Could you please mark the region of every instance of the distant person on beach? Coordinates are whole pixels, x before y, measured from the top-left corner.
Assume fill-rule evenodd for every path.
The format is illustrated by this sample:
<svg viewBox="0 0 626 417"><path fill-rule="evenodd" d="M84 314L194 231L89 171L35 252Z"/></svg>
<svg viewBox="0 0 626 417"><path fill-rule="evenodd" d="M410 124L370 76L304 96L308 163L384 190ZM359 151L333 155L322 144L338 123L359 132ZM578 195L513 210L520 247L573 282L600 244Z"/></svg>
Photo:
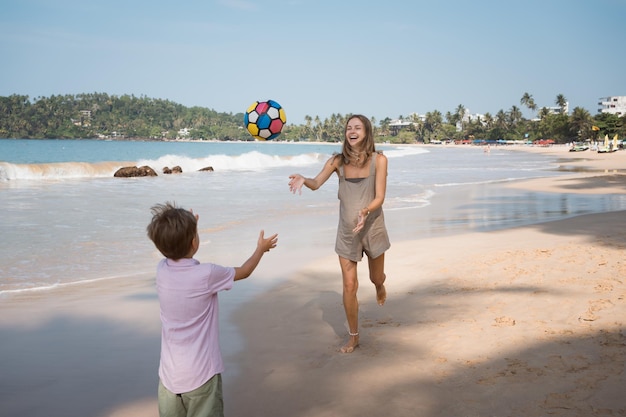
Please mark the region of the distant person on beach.
<svg viewBox="0 0 626 417"><path fill-rule="evenodd" d="M312 190L317 190L328 180L333 173L337 174L339 181L338 197L340 201L340 211L335 250L339 257L343 281L343 302L349 328L349 341L341 348L341 352L350 353L359 345L358 308L357 292L358 288L357 263L362 260L363 253L367 254L371 281L375 285L377 303L382 306L386 299L384 263L384 254L390 247L382 207L385 198L387 177L387 158L375 149L372 125L367 117L360 115L351 115L346 124L342 153L333 155L325 164L315 178L306 178L299 174L290 175L289 187L292 193L300 193L303 185Z"/></svg>
<svg viewBox="0 0 626 417"><path fill-rule="evenodd" d="M160 306L160 314L162 326L161 349L159 372L158 405L160 417L206 416L219 417L224 416L221 374L224 370L219 343L218 318L218 292L231 289L234 281L246 278L254 271L264 254L277 246L277 234L266 238L261 230L255 251L240 267L226 267L208 263L201 263L193 258L199 247L199 236L197 230L198 216L191 211L179 208L170 202L152 207L152 219L147 228L147 234L164 257L157 266L156 285Z"/></svg>

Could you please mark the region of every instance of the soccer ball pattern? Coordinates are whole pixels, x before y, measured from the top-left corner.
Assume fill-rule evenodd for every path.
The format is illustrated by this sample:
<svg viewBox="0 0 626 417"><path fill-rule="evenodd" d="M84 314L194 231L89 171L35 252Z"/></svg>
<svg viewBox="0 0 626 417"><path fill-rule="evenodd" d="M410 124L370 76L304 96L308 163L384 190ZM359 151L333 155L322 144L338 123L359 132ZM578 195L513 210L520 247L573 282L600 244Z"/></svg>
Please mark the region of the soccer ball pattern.
<svg viewBox="0 0 626 417"><path fill-rule="evenodd" d="M283 127L286 123L286 117L285 112L279 103L273 100L256 101L248 108L244 116L244 124L249 133L257 140L271 140L279 136Z"/></svg>

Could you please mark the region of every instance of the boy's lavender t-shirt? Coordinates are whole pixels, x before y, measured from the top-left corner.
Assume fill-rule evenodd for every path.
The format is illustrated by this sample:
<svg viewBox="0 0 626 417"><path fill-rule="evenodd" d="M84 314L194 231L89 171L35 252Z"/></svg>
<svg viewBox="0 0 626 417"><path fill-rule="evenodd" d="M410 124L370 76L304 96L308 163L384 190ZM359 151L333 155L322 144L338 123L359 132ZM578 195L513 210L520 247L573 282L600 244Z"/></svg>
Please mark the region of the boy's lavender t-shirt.
<svg viewBox="0 0 626 417"><path fill-rule="evenodd" d="M183 259L176 261L164 259L157 265L156 286L159 299L162 328L159 376L164 386L170 391L177 394L191 391L201 386L215 375L224 371L219 342L218 315L218 292L232 288L236 270L231 267L225 267L209 263L202 264L194 259Z"/></svg>

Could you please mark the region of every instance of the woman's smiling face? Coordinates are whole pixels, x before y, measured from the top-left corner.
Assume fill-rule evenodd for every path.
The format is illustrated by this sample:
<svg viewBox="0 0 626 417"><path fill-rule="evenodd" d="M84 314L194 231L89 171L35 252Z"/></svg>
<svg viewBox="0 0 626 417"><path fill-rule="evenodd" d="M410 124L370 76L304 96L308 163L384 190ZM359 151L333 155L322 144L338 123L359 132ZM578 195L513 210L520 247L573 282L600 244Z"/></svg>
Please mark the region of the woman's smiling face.
<svg viewBox="0 0 626 417"><path fill-rule="evenodd" d="M358 149L365 138L365 128L363 122L358 118L354 117L348 121L347 126L346 124L345 138L352 147L354 149Z"/></svg>

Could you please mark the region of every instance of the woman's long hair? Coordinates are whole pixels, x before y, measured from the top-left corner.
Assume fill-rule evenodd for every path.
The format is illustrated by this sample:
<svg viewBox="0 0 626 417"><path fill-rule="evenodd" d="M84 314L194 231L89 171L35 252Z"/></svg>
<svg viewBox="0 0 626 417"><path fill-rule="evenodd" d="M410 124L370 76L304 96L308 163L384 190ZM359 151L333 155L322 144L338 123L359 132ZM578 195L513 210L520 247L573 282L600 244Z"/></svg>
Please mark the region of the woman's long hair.
<svg viewBox="0 0 626 417"><path fill-rule="evenodd" d="M357 166L363 166L370 157L376 150L374 141L372 124L368 118L359 114L348 116L344 129L344 139L342 148L343 162L345 164L349 164L351 160L358 160ZM363 124L365 131L365 138L361 144L362 148L361 150L354 149L346 139L345 134L347 130L348 123L355 118L359 119ZM364 156L362 160L359 158L360 154Z"/></svg>

